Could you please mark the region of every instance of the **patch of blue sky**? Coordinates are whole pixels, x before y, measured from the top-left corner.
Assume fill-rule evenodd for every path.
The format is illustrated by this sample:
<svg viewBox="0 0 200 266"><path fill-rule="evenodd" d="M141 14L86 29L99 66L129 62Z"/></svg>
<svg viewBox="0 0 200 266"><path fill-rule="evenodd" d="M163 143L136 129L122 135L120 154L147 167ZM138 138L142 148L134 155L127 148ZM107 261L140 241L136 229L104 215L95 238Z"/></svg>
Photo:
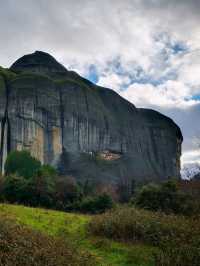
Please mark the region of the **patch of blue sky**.
<svg viewBox="0 0 200 266"><path fill-rule="evenodd" d="M174 80L178 77L177 76L176 70L173 69L169 71L162 76L158 78L154 78L153 75L149 75L140 65L138 65L134 62L130 63L128 70L124 68L121 62L120 57L116 57L113 61L109 62L107 69L107 71L117 74L119 76L127 77L128 78L126 82L127 86L133 83L147 84L151 84L155 86L165 83L168 80ZM162 50L163 55L165 55L165 59L163 60L167 61L168 57L166 51ZM131 72L130 69L130 65L131 67Z"/></svg>
<svg viewBox="0 0 200 266"><path fill-rule="evenodd" d="M98 71L98 67L93 64L89 66L86 77L88 79L92 82L96 84L98 83L100 76L105 74L106 73L112 73L117 75L122 78L124 80L122 85L121 86L120 90L122 91L126 90L127 87L135 83L144 84L150 84L154 86L158 86L165 83L166 81L170 80L174 80L177 78L177 74L175 70L171 70L162 76L156 78L152 75L149 75L149 73L146 73L142 67L134 62L129 62L129 64L128 69L125 65L124 67L120 57L120 55L112 60L108 61L107 64L106 68L103 70L104 73L100 73ZM173 48L176 52L180 51L184 49L183 46L176 44ZM163 50L161 51L165 54ZM167 60L167 58L164 59Z"/></svg>
<svg viewBox="0 0 200 266"><path fill-rule="evenodd" d="M188 96L184 98L184 102L185 100L187 102L192 100L197 102L198 104L200 101L200 94L196 94L194 95Z"/></svg>
<svg viewBox="0 0 200 266"><path fill-rule="evenodd" d="M158 86L163 84L167 82L169 80L176 80L177 76L177 73L175 71L171 71L162 76L158 78L154 78L154 77L147 74L146 75L144 71L139 71L140 73L136 75L130 75L129 73L129 78L130 80L128 85L135 84L133 83L144 84L149 84L154 86Z"/></svg>
<svg viewBox="0 0 200 266"><path fill-rule="evenodd" d="M161 52L163 54L165 53L164 50L170 50L170 53L174 54L173 55L185 53L189 51L189 48L186 43L182 42L184 41L175 40L167 33L165 32L161 32L154 37L155 42L158 42L164 44L164 46ZM165 56L167 56L168 52L167 51Z"/></svg>
<svg viewBox="0 0 200 266"><path fill-rule="evenodd" d="M177 42L175 43L170 47L173 53L173 54L177 54L184 53L189 51L188 47L183 43L181 42Z"/></svg>
<svg viewBox="0 0 200 266"><path fill-rule="evenodd" d="M92 64L93 65L90 65L88 69L88 73L86 77L87 79L96 84L97 84L99 80L99 76L98 73L97 68L96 66Z"/></svg>
<svg viewBox="0 0 200 266"><path fill-rule="evenodd" d="M192 95L190 99L198 101L200 100L200 93L198 94Z"/></svg>

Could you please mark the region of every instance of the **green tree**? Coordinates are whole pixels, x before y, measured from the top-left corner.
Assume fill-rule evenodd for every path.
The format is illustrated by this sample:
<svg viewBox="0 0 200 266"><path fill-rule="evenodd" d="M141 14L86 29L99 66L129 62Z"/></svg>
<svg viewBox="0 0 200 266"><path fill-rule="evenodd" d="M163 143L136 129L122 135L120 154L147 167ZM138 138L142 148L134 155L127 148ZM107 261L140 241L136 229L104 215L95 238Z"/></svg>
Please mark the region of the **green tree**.
<svg viewBox="0 0 200 266"><path fill-rule="evenodd" d="M143 186L141 190L139 192L136 197L136 204L140 207L152 210L158 210L160 207L160 199L161 193L159 185L153 184L150 184Z"/></svg>
<svg viewBox="0 0 200 266"><path fill-rule="evenodd" d="M64 209L66 205L73 203L80 200L82 196L81 190L79 186L77 184L75 179L71 176L61 176L63 177L58 177L56 180L56 189L55 193L56 207L60 209Z"/></svg>
<svg viewBox="0 0 200 266"><path fill-rule="evenodd" d="M29 196L28 193L27 189L28 185L28 181L22 177L18 176L19 175L11 174L13 175L6 176L3 181L2 190L2 195L3 199L12 203L24 203Z"/></svg>
<svg viewBox="0 0 200 266"><path fill-rule="evenodd" d="M25 151L14 151L10 152L7 158L5 165L5 171L6 175L15 174L22 177L27 178L27 179L32 177L35 176L41 167L41 165L40 161L32 157L29 152L24 150Z"/></svg>
<svg viewBox="0 0 200 266"><path fill-rule="evenodd" d="M135 201L137 206L147 209L155 211L162 211L168 213L172 212L177 213L182 213L186 212L187 205L188 205L190 200L189 197L178 189L177 182L173 180L169 180L159 185L157 184L150 184L145 186L141 189L136 197Z"/></svg>
<svg viewBox="0 0 200 266"><path fill-rule="evenodd" d="M108 195L104 193L105 194L100 195L96 197L90 198L84 198L80 204L79 209L80 211L88 213L102 213L106 211L107 210L111 209L113 207L113 203L112 198Z"/></svg>
<svg viewBox="0 0 200 266"><path fill-rule="evenodd" d="M27 188L29 195L28 203L34 206L54 207L55 202L55 188L56 174L57 176L56 170L52 167L48 165L45 165L40 167L36 174L31 178L30 179L28 183L28 188Z"/></svg>

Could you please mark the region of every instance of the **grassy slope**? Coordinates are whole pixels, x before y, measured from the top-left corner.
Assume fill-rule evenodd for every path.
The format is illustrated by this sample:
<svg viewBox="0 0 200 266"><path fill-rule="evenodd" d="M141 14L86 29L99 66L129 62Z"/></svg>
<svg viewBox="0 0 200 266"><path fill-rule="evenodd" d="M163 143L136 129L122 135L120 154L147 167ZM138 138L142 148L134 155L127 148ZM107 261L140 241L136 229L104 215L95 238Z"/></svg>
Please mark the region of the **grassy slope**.
<svg viewBox="0 0 200 266"><path fill-rule="evenodd" d="M90 216L84 215L72 214L55 211L11 205L4 204L0 204L0 216L4 216L16 220L18 223L26 225L31 228L42 232L52 236L56 236L71 239L73 244L79 248L87 250L98 258L100 265L115 265L126 266L130 265L134 266L153 266L153 253L154 249L150 247L138 244L139 245L129 245L111 241L107 239L99 238L94 238L88 235L86 229L87 225L91 218Z"/></svg>

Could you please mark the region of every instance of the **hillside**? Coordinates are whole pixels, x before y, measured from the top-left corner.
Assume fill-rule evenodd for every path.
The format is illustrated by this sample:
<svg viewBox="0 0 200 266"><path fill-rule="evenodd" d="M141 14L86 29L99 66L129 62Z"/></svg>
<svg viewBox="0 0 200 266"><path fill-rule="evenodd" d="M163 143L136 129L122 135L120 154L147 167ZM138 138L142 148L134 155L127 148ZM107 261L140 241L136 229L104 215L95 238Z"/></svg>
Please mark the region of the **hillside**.
<svg viewBox="0 0 200 266"><path fill-rule="evenodd" d="M92 217L86 215L72 214L35 208L31 208L20 206L1 204L0 207L0 224L3 221L6 227L5 221L11 221L12 227L16 224L23 226L19 231L18 227L17 232L21 235L17 236L21 239L16 245L16 239L11 239L12 243L9 244L14 247L9 254L12 257L15 252L18 248L26 254L30 254L30 247L35 246L31 242L36 241L34 235L40 233L40 237L46 241L49 236L51 240L51 246L57 245L52 241L58 241L57 243L58 247L56 251L58 257L61 251L58 249L64 246L74 255L68 258L74 258L78 261L80 256L83 258L78 263L72 261L70 265L99 265L105 266L112 265L129 266L127 265L138 266L153 266L153 254L154 248L148 245L138 244L131 245L118 242L101 237L96 237L88 235L87 230L87 226ZM28 230L25 228L32 229L29 232L29 242L26 240L24 244L24 230ZM15 264L7 264L9 265L22 266L16 260ZM47 251L45 251L45 246L43 243L44 256L47 255ZM0 239L1 247L4 243L4 239ZM58 266L54 260L52 266ZM0 251L0 259L2 259L2 251ZM2 235L2 226L0 229L0 235ZM0 260L1 266L5 265ZM73 250L78 250L78 254ZM59 265L69 265L64 263ZM31 264L35 266L37 264Z"/></svg>

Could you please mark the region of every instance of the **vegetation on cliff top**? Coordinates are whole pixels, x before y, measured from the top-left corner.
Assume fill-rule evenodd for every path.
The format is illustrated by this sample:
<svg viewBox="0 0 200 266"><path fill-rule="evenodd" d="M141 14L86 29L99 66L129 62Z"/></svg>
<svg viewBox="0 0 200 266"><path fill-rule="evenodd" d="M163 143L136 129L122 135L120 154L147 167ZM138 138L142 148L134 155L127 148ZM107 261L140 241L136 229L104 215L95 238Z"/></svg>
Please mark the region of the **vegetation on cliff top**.
<svg viewBox="0 0 200 266"><path fill-rule="evenodd" d="M6 68L4 68L0 66L0 75L4 76L5 77L9 80L15 77L16 75L14 72Z"/></svg>
<svg viewBox="0 0 200 266"><path fill-rule="evenodd" d="M5 78L7 81L11 81L16 75L16 74L9 70L0 66L0 93L6 94L4 93L6 93L5 82Z"/></svg>

